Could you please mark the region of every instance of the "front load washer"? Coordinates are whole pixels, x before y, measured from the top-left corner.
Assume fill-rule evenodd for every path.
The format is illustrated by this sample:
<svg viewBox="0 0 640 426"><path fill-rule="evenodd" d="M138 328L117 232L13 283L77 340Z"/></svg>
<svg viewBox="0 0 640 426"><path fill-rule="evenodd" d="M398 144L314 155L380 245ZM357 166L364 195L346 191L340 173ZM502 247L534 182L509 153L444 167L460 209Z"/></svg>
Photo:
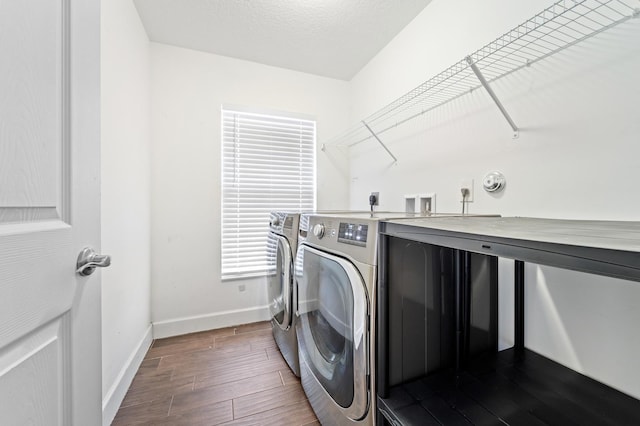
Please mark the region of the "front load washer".
<svg viewBox="0 0 640 426"><path fill-rule="evenodd" d="M373 424L375 415L372 369L374 363L371 338L375 333L374 309L377 256L377 226L380 219L387 217L405 217L403 213L362 214L304 215L302 220L308 221L308 232L305 240L299 244L295 272L295 284L298 300L296 325L302 385L320 422L327 425Z"/></svg>

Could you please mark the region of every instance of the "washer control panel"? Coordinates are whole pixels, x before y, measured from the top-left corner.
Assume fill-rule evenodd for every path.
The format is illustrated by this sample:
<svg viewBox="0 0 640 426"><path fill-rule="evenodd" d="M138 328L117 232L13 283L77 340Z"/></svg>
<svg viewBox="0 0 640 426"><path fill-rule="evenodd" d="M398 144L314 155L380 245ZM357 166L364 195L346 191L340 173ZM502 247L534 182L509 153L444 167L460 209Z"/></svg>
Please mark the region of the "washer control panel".
<svg viewBox="0 0 640 426"><path fill-rule="evenodd" d="M377 241L378 219L368 217L368 213L354 213L350 215L339 216L335 215L302 215L301 228L305 224L308 217L308 234L306 239L302 239L305 245L311 246L321 250L339 255L352 261L368 265L375 265L377 261Z"/></svg>
<svg viewBox="0 0 640 426"><path fill-rule="evenodd" d="M348 223L342 222L339 224L338 235L338 242L360 246L366 246L367 241L368 225L359 224L355 223Z"/></svg>
<svg viewBox="0 0 640 426"><path fill-rule="evenodd" d="M313 233L318 239L322 239L325 233L325 228L324 224L319 224L321 223L314 225L313 229Z"/></svg>

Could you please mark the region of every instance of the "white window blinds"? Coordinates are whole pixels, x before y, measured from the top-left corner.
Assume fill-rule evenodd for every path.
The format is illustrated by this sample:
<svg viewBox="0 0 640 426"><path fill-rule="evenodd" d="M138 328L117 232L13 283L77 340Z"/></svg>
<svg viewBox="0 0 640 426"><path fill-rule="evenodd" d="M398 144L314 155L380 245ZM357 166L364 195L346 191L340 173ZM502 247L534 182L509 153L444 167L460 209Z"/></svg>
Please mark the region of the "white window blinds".
<svg viewBox="0 0 640 426"><path fill-rule="evenodd" d="M315 140L316 128L315 121L222 109L223 132L222 173L222 279L265 274L267 267L266 247L270 211L295 211L315 209Z"/></svg>

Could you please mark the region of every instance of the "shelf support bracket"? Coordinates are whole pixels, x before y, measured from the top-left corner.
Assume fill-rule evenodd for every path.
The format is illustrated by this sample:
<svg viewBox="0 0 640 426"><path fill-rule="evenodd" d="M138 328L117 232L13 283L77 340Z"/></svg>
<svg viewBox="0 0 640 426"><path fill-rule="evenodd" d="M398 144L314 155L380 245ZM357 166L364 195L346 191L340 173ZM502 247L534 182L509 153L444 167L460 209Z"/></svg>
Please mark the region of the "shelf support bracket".
<svg viewBox="0 0 640 426"><path fill-rule="evenodd" d="M514 349L521 351L525 349L524 341L525 331L525 280L525 265L523 261L515 260L514 267L514 282L515 286L514 290L514 321L515 325L514 338Z"/></svg>
<svg viewBox="0 0 640 426"><path fill-rule="evenodd" d="M363 119L362 123L372 135L380 144L393 159L395 164L396 162L397 164L397 159L386 146L377 135Z"/></svg>
<svg viewBox="0 0 640 426"><path fill-rule="evenodd" d="M484 87L499 109L509 124L513 131L513 139L518 138L519 134L519 129L514 122L502 104L484 76L479 69L470 56L467 56L465 59L483 87Z"/></svg>

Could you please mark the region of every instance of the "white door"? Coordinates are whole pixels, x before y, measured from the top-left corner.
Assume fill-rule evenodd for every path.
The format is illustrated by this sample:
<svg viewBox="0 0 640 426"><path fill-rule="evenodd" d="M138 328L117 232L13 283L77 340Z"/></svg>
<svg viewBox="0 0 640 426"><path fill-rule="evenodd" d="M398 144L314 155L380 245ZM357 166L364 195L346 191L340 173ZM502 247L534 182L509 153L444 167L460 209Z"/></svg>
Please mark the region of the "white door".
<svg viewBox="0 0 640 426"><path fill-rule="evenodd" d="M100 425L101 418L100 273L83 278L75 273L76 256L84 246L100 249L99 76L99 0L0 0L0 425Z"/></svg>

